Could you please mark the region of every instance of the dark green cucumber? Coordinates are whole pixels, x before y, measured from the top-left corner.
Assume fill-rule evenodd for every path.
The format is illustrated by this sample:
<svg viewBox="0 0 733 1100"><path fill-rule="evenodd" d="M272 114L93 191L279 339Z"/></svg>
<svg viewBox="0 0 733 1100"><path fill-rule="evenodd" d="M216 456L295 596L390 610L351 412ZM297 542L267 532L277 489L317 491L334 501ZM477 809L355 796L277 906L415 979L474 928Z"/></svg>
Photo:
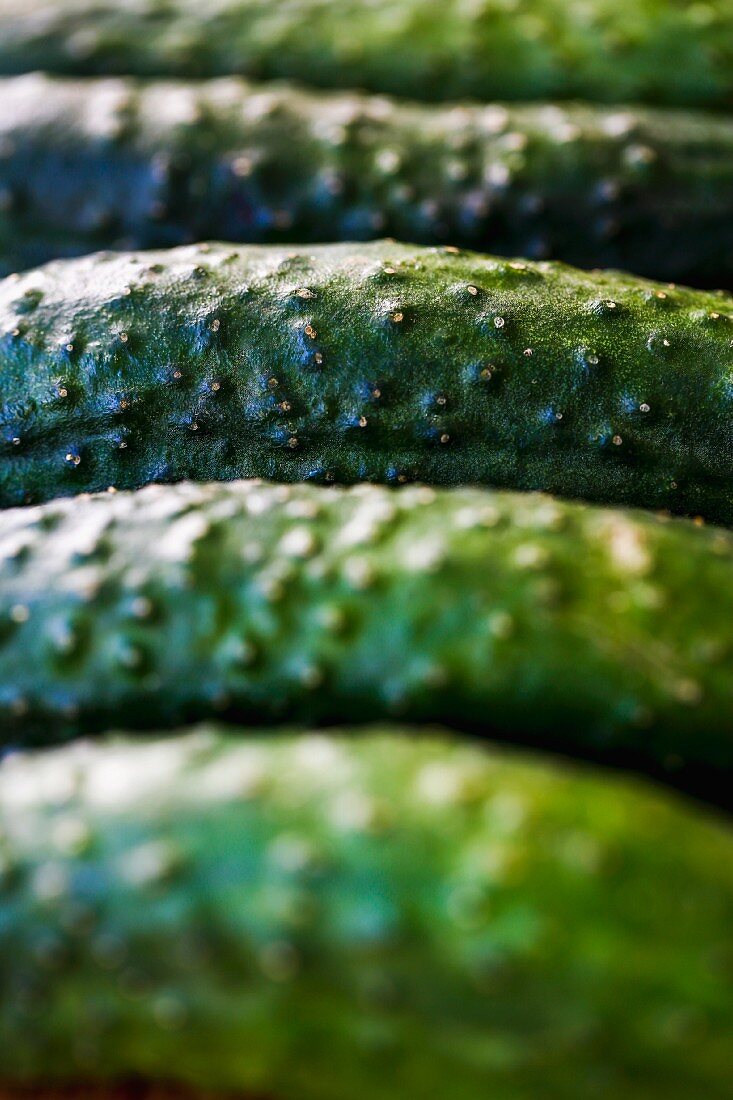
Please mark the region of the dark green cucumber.
<svg viewBox="0 0 733 1100"><path fill-rule="evenodd" d="M433 722L645 768L705 793L713 780L729 798L733 768L733 533L651 515L558 503L547 497L466 489L440 492L424 487L335 489L242 482L231 484L153 486L131 494L107 494L0 513L0 715L4 742L44 742L106 728L123 714L129 727L167 726L215 714L250 722L361 722L397 716L408 722Z"/></svg>
<svg viewBox="0 0 733 1100"><path fill-rule="evenodd" d="M414 741L397 730L351 735L258 736L245 744L205 728L170 740L75 745L48 753L10 756L0 768L0 855L3 877L0 935L0 1085L97 1084L134 1079L295 1100L356 1100L455 1097L464 1100L587 1100L731 1100L730 1037L733 1026L733 835L719 824L672 798L623 782L458 745L437 734Z"/></svg>
<svg viewBox="0 0 733 1100"><path fill-rule="evenodd" d="M512 255L553 256L584 267L613 267L699 285L733 284L733 121L706 114L577 106L423 107L351 94L316 94L286 86L249 84L233 78L200 84L142 83L128 80L68 81L38 75L0 80L0 270L3 274L55 258L106 248L164 247L212 237L232 241L367 239L387 234L404 240L456 244Z"/></svg>
<svg viewBox="0 0 733 1100"><path fill-rule="evenodd" d="M716 522L733 523L733 298L727 294L676 289L624 275L583 273L563 266L503 260L386 242L289 249L283 247L214 245L62 261L0 283L0 504L11 505L113 486L130 489L152 481L211 480L258 476L287 481L483 483L698 514Z"/></svg>
<svg viewBox="0 0 733 1100"><path fill-rule="evenodd" d="M523 99L579 97L607 102L629 100L676 105L707 105L726 108L733 104L733 15L729 0L706 0L705 4L673 0L522 0L486 0L469 4L462 0L309 0L219 0L215 5L191 0L153 0L132 4L106 0L3 0L0 4L0 73L18 73L37 69L74 74L213 76L236 73L257 78L289 77L326 87L362 86L374 91L433 100L465 97Z"/></svg>

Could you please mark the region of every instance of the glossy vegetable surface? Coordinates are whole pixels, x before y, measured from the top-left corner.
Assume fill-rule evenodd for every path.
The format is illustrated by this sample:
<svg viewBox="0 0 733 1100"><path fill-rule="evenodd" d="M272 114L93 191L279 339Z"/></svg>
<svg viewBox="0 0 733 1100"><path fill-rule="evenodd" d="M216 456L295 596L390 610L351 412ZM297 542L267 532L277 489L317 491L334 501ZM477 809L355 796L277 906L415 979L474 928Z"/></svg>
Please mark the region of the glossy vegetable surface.
<svg viewBox="0 0 733 1100"><path fill-rule="evenodd" d="M677 511L724 523L733 522L733 297L675 288L618 274L587 274L564 266L503 260L388 242L293 247L204 245L159 252L96 256L53 264L0 284L0 503L6 506L110 487L135 488L152 481L213 480L260 476L282 481L481 483Z"/></svg>

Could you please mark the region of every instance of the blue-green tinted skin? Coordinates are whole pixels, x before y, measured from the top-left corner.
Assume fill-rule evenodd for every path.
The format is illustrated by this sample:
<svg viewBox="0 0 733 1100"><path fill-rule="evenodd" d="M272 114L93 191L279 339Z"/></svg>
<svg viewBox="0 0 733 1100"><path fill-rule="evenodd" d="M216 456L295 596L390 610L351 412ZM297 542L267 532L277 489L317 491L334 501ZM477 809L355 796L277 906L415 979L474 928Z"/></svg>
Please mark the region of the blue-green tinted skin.
<svg viewBox="0 0 733 1100"><path fill-rule="evenodd" d="M69 499L0 513L0 727L5 744L53 741L108 728L124 715L126 726L149 729L217 715L250 725L295 721L356 724L394 717L410 723L438 722L477 733L646 769L679 785L729 801L733 759L733 533L637 512L564 504L542 496L473 490L436 491L425 487L344 489L242 482L230 484L152 486L134 493Z"/></svg>
<svg viewBox="0 0 733 1100"><path fill-rule="evenodd" d="M478 483L700 515L719 524L733 521L733 298L728 294L677 289L625 275L583 273L559 264L513 261L387 242L300 247L203 245L158 252L95 256L55 263L0 283L0 504L7 506L111 487L134 488L152 481L217 480L256 476L282 481Z"/></svg>
<svg viewBox="0 0 733 1100"><path fill-rule="evenodd" d="M0 768L2 919L0 923L0 1080L4 1097L15 1098L14 1081L54 1097L53 1085L96 1086L133 1079L288 1100L359 1100L454 1096L464 1100L585 1100L590 1095L608 1100L729 1100L733 985L730 948L733 917L733 841L729 830L681 801L624 781L452 743L446 736L395 730L354 733L236 736L205 729L166 740L80 743L44 754L10 756Z"/></svg>
<svg viewBox="0 0 733 1100"><path fill-rule="evenodd" d="M57 258L113 247L119 249L163 247L212 238L246 242L334 241L388 236L428 244L448 243L503 254L559 259L586 267L611 267L697 285L733 285L733 121L709 113L569 104L424 106L350 92L316 93L290 85L248 83L234 77L206 82L59 79L37 74L0 80L0 273L5 274Z"/></svg>
<svg viewBox="0 0 733 1100"><path fill-rule="evenodd" d="M214 76L236 73L259 79L288 77L326 87L363 87L373 91L432 100L463 98L500 99L582 98L607 102L629 101L729 108L733 102L733 14L728 0L708 0L704 4L681 0L526 0L520 5L491 2L470 4L455 0L295 0L273 7L272 0L221 0L215 5L189 0L155 0L132 5L109 0L4 0L0 8L0 73L17 73L38 70L76 74Z"/></svg>

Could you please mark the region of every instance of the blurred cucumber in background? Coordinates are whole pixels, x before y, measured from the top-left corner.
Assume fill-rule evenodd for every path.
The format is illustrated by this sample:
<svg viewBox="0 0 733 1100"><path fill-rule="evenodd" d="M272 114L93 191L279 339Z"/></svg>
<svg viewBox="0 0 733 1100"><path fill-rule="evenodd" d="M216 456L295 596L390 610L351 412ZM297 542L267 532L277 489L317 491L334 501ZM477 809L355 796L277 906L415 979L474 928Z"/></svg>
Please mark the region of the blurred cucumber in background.
<svg viewBox="0 0 733 1100"><path fill-rule="evenodd" d="M462 731L647 771L698 795L732 806L733 738L730 625L733 618L733 533L649 514L557 502L538 494L361 486L345 489L244 482L202 485L190 483L64 500L0 513L0 745L42 744L105 732L123 715L128 729L160 729L213 717L250 727L399 720L412 725L439 723Z"/></svg>
<svg viewBox="0 0 733 1100"><path fill-rule="evenodd" d="M238 74L258 79L292 77L322 87L355 87L428 100L580 98L605 102L629 101L728 108L733 102L733 21L729 0L498 0L239 0L133 0L1 0L0 5L0 73L12 74L38 69L59 73L197 77Z"/></svg>
<svg viewBox="0 0 733 1100"><path fill-rule="evenodd" d="M363 240L387 235L428 244L451 243L507 255L560 259L585 267L618 267L677 282L729 285L733 269L733 121L709 113L570 104L428 106L348 92L318 93L283 84L254 84L234 78L197 83L123 79L69 80L31 74L0 80L0 274L101 248L153 248L212 238L241 242Z"/></svg>
<svg viewBox="0 0 733 1100"><path fill-rule="evenodd" d="M451 1095L462 1100L588 1100L729 1100L733 894L733 837L713 817L676 798L624 780L455 743L444 734L393 729L358 735L292 732L234 737L210 729L142 742L117 738L35 754L16 754L0 765L2 920L0 924L0 1087L54 1084L138 1080L173 1082L205 1089L302 1100L404 1100Z"/></svg>

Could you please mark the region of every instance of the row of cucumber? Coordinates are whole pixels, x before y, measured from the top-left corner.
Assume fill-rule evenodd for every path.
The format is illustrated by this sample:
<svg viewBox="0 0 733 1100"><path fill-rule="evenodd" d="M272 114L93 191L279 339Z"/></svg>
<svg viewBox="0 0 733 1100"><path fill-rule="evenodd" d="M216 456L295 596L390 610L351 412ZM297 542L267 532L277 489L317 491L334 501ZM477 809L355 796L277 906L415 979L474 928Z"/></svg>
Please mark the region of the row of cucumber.
<svg viewBox="0 0 733 1100"><path fill-rule="evenodd" d="M670 3L659 0L288 0L0 1L0 273L109 246L127 251L59 261L0 282L0 754L0 1100L121 1093L247 1095L289 1100L430 1100L450 1094L460 1100L731 1100L733 835L710 810L630 780L457 741L444 729L633 769L730 809L733 768L733 533L702 522L733 526L733 297L619 274L579 272L546 256L707 285L728 282L733 266L733 125L723 113L733 102L733 21L728 0ZM536 262L461 253L456 245L535 257ZM388 234L418 243L316 244L331 238L367 241ZM247 244L189 244L211 236Z"/></svg>
<svg viewBox="0 0 733 1100"><path fill-rule="evenodd" d="M727 533L634 513L601 511L529 497L418 488L408 495L366 486L351 493L243 484L168 489L6 512L0 518L5 629L0 654L0 691L8 740L52 739L107 726L123 708L128 726L178 723L219 713L255 721L353 722L353 716L432 721L641 767L725 803L733 755L733 699L730 688L730 542ZM1 435L0 498L4 506L167 482L265 477L277 482L482 484L683 513L726 525L732 522L733 299L727 294L666 287L626 276L386 242L301 248L210 245L57 262L0 284Z"/></svg>
<svg viewBox="0 0 733 1100"><path fill-rule="evenodd" d="M165 247L209 238L246 242L356 240L385 236L429 244L449 243L509 255L556 258L585 267L614 267L695 285L729 285L733 266L733 124L718 110L733 103L733 19L725 0L670 5L659 0L609 5L606 0L462 3L458 0L354 0L334 6L321 0L295 0L273 10L272 0L224 0L215 6L164 0L131 5L87 0L4 0L0 7L0 274L96 249ZM330 93L289 85L246 83L237 75L258 80L287 77ZM451 100L437 106L408 100Z"/></svg>
<svg viewBox="0 0 733 1100"><path fill-rule="evenodd" d="M547 1096L549 1100L729 1098L731 833L700 810L626 783L499 757L414 731L435 721L471 733L636 768L729 807L733 752L732 645L733 533L687 520L480 489L361 485L349 489L254 482L166 485L88 496L88 488L265 471L282 480L495 481L559 486L573 495L671 505L730 521L727 436L731 338L729 297L541 265L385 244L301 250L217 246L63 262L1 284L5 504L32 496L47 503L0 512L0 698L5 759L0 766L0 1091L7 1097L130 1079L311 1100L441 1094L447 1081L462 1100ZM55 751L12 750L106 731L121 716L139 731L217 716L246 728L153 741L79 741ZM388 734L277 735L282 723L343 723L406 722ZM609 418L610 446L590 430L605 409Z"/></svg>
<svg viewBox="0 0 733 1100"><path fill-rule="evenodd" d="M233 78L200 83L122 79L70 80L32 74L0 80L0 273L4 274L53 259L105 248L158 248L212 238L242 242L358 240L386 236L428 244L448 243L502 254L559 259L585 267L615 267L695 285L733 285L733 121L710 113L568 104L427 106L349 92L317 93L293 86L252 84Z"/></svg>

